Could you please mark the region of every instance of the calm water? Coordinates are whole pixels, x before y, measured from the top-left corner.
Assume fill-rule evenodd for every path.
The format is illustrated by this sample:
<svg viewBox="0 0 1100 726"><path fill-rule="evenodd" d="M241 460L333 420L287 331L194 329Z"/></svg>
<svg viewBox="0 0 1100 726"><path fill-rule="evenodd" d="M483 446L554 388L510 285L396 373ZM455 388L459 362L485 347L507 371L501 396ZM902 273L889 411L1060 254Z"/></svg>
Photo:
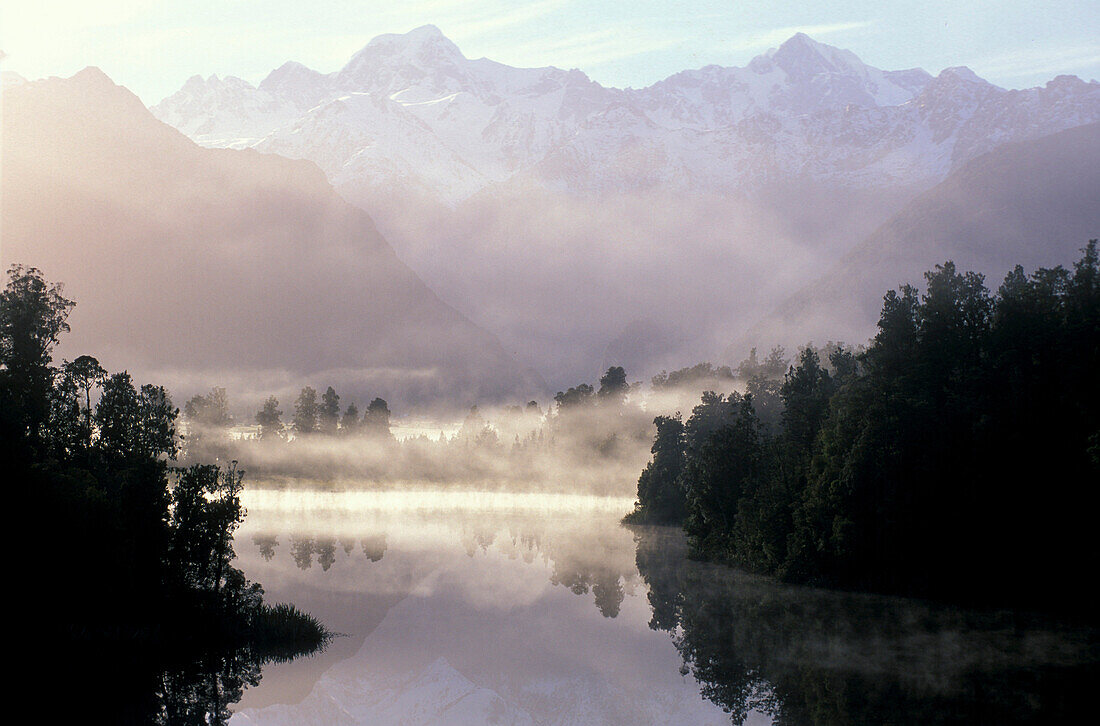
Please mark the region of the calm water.
<svg viewBox="0 0 1100 726"><path fill-rule="evenodd" d="M259 684L244 690L231 724L492 724L1040 723L1060 720L1084 708L1098 680L1096 632L1005 614L975 614L903 600L783 586L721 568L687 561L679 534L660 528L623 528L617 521L633 502L622 498L434 493L320 493L252 490L244 495L249 514L235 544L242 570L265 585L268 601L292 601L341 634L323 654L265 666Z"/></svg>

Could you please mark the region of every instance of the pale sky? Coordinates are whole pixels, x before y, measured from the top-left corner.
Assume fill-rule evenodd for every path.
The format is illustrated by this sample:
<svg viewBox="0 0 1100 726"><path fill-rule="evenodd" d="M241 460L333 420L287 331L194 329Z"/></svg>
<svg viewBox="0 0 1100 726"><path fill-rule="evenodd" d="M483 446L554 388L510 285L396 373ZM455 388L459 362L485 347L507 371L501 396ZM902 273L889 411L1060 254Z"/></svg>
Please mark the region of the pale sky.
<svg viewBox="0 0 1100 726"><path fill-rule="evenodd" d="M646 86L680 70L712 64L743 66L753 57L801 30L818 40L853 51L867 63L889 70L920 66L934 74L949 66L966 65L997 85L1016 89L1041 84L1059 74L1074 74L1088 80L1100 77L1100 3L1096 0L905 0L780 3L769 0L527 0L416 0L373 2L342 0L4 0L0 8L0 50L7 55L0 67L32 79L53 75L66 76L94 64L152 105L176 90L193 74L235 75L254 83L289 59L323 72L335 71L374 36L435 23L469 58L487 57L510 65L579 68L607 87Z"/></svg>

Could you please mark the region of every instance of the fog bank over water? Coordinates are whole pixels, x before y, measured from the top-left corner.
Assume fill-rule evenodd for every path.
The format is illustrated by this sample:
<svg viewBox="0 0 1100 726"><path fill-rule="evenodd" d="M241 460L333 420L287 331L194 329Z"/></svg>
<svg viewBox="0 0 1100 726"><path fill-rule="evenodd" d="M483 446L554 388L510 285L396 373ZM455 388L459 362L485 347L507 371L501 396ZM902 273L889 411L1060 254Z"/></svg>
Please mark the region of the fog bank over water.
<svg viewBox="0 0 1100 726"><path fill-rule="evenodd" d="M293 426L294 403L282 404L284 428L275 434L258 425L248 425L249 417L241 413L236 426L211 426L184 416L182 463L235 460L247 474L247 488L276 489L291 486L342 491L404 492L427 488L442 491L484 491L634 497L639 474L649 460L656 415L689 414L705 390L724 392L743 390L747 384L726 367L719 376L662 386L639 384L620 396L605 395L580 385L563 392L544 410L535 400L524 406L473 407L459 418L419 415L387 417L388 426L372 427L369 413L360 420L332 422L332 429L303 433Z"/></svg>
<svg viewBox="0 0 1100 726"><path fill-rule="evenodd" d="M415 723L730 723L718 707L700 697L696 683L679 675L679 655L666 637L647 628L651 611L634 564L634 536L615 524L629 500L555 494L459 494L438 496L436 492L315 494L292 491L246 493L251 516L237 538L242 565L264 579L266 589L278 597L290 594L345 635L318 658L268 668L261 686L246 693L232 724Z"/></svg>

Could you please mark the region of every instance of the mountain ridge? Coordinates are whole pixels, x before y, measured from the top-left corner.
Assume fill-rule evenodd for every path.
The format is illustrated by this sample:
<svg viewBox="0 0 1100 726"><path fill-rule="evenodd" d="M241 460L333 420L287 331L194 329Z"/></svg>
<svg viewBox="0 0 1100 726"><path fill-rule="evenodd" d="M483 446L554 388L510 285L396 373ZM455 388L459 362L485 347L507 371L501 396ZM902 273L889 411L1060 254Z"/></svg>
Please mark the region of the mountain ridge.
<svg viewBox="0 0 1100 726"><path fill-rule="evenodd" d="M453 205L522 174L542 185L584 194L657 182L703 191L750 189L766 178L807 176L856 187L901 183L931 186L959 165L998 144L1042 135L1100 119L1100 84L1056 78L1057 93L1049 87L1010 91L989 84L964 67L947 68L935 77L918 68L887 72L863 63L853 52L818 42L801 32L742 67L709 66L682 71L641 89L603 87L577 69L516 68L485 59L470 60L434 26L423 26L407 33L377 36L334 73L320 74L297 64L273 70L257 87L232 77L189 85L152 107L153 113L204 145L245 147L317 161L338 189L361 207L370 201L344 193L346 188L395 186L430 191L442 204ZM359 94L374 98L375 111L328 115L323 125L316 122L320 109ZM421 122L365 136L363 131L380 125L377 113L398 114L398 107ZM548 159L576 157L576 173L562 177ZM438 147L430 158L419 158L409 149ZM622 158L644 156L645 163L624 168Z"/></svg>

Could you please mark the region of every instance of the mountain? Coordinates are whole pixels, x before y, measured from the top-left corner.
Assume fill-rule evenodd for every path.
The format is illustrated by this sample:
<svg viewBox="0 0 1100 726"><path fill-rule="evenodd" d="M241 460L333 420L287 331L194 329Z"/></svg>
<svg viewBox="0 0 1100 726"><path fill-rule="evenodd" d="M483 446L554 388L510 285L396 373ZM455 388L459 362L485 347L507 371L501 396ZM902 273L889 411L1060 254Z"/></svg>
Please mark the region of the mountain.
<svg viewBox="0 0 1100 726"><path fill-rule="evenodd" d="M142 379L166 383L178 395L225 385L236 400L250 403L276 393L288 412L299 387L334 385L346 403L379 395L400 407L446 400L460 407L484 399L529 396L542 388L509 357L496 339L441 302L395 254L366 213L340 199L315 165L249 150L205 149L154 117L134 95L91 67L68 79L49 79L6 88L3 107L2 231L4 264L18 262L40 267L49 279L65 282L67 295L78 301L61 355L95 354L111 370L128 368Z"/></svg>
<svg viewBox="0 0 1100 726"><path fill-rule="evenodd" d="M683 71L641 90L603 87L578 70L509 67L488 59L469 59L437 29L428 25L406 34L378 36L335 73L322 74L289 62L254 87L235 79L198 79L152 108L155 114L207 146L240 146L317 163L343 198L368 211L402 258L446 301L502 340L523 364L543 371L556 391L598 375L597 362L623 364L633 380L714 357L791 293L808 283L917 196L982 154L1015 142L1037 138L1100 120L1100 84L1062 75L1040 88L1008 91L986 82L966 68L949 68L934 76L920 69L882 70L864 63L854 54L798 34L742 67L711 66Z"/></svg>
<svg viewBox="0 0 1100 726"><path fill-rule="evenodd" d="M237 78L195 78L152 109L155 115L208 146L245 146L318 163L338 189L356 203L370 204L368 190L406 188L452 205L510 179L582 193L654 187L708 191L752 188L778 177L822 179L853 187L930 186L966 161L1001 144L1036 137L1100 119L1100 84L1060 76L1043 88L1014 91L996 88L965 68L949 68L934 78L921 69L884 71L865 64L853 53L818 42L800 33L742 68L713 66L681 72L642 90L604 88L576 70L514 68L485 59L470 60L434 26L375 38L338 71L324 75L290 62L255 87Z"/></svg>
<svg viewBox="0 0 1100 726"><path fill-rule="evenodd" d="M903 209L821 275L794 294L726 351L725 360L739 360L750 347L782 343L790 348L811 341L841 340L862 344L874 334L884 293L905 283L921 287L923 272L952 259L959 269L985 273L987 286L995 291L1013 266L1020 263L1029 274L1040 267L1071 266L1088 240L1100 237L1100 124L1094 123L1037 139L1003 146L969 162Z"/></svg>

